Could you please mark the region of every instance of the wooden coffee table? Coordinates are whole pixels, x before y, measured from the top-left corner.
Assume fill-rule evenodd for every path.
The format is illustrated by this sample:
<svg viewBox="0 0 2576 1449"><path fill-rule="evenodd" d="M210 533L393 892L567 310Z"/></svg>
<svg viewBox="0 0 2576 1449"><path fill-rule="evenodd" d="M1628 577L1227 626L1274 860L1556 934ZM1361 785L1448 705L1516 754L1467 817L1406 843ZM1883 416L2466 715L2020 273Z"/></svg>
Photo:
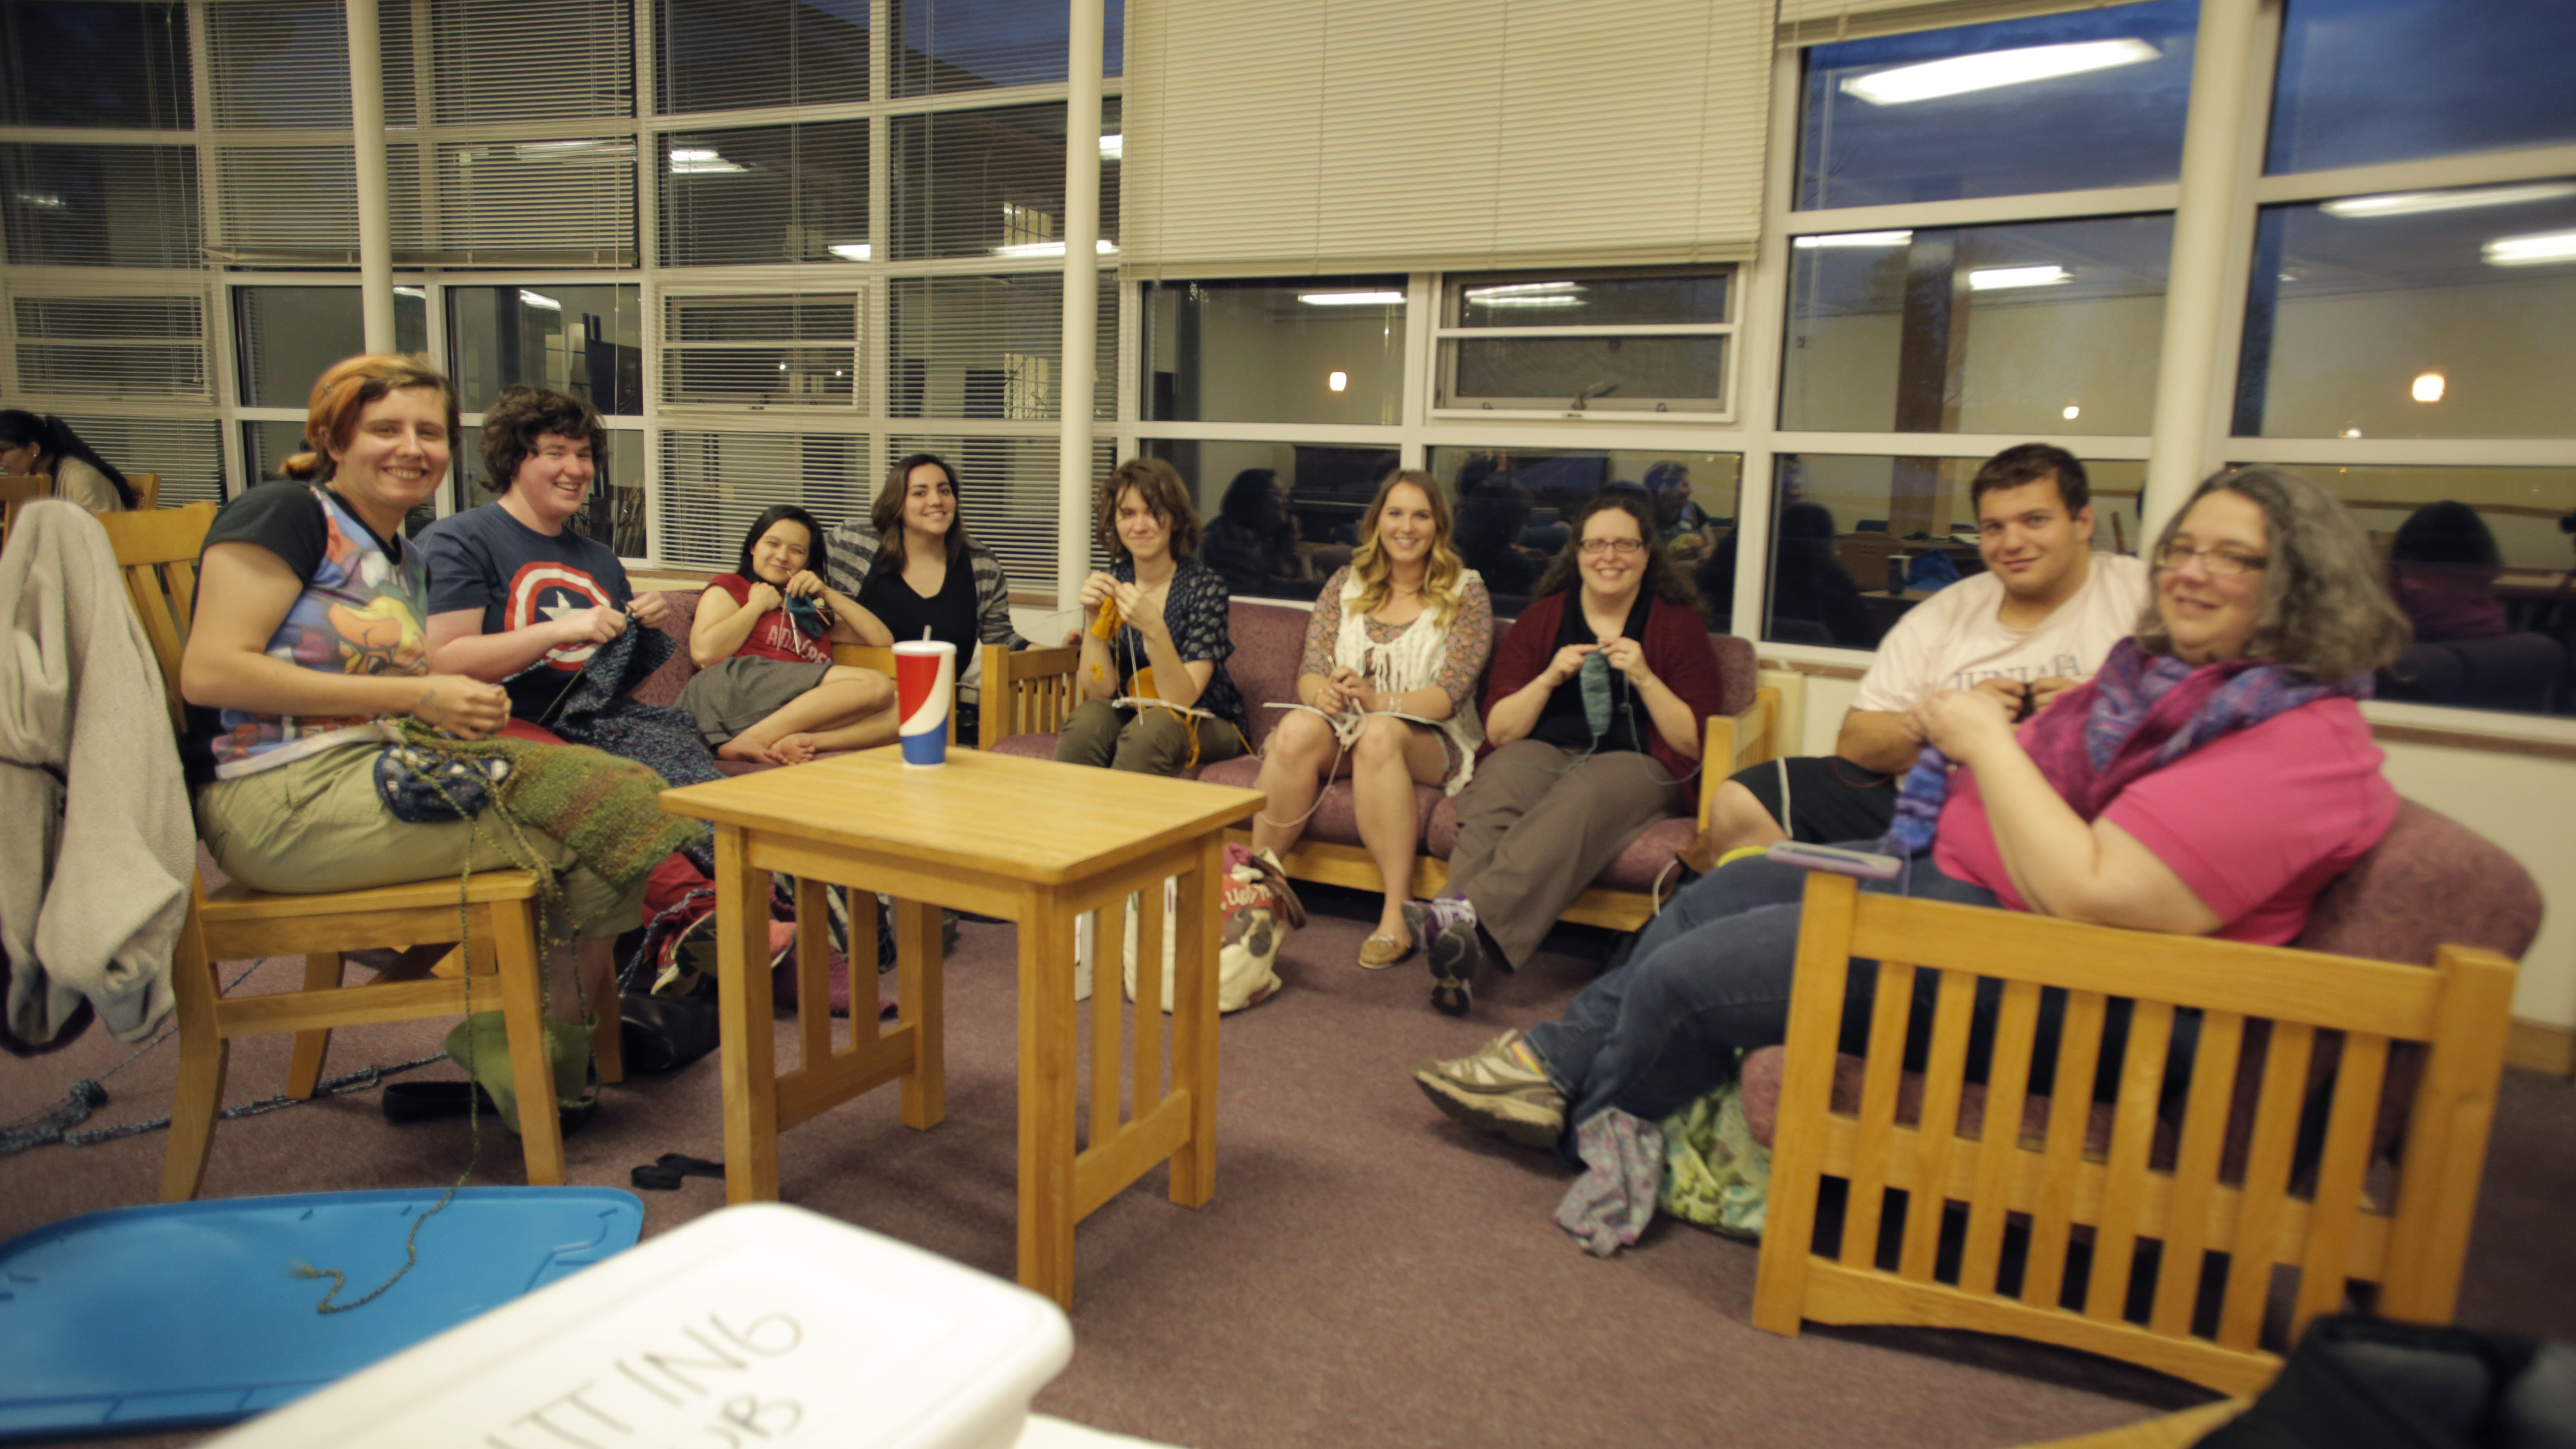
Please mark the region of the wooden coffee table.
<svg viewBox="0 0 2576 1449"><path fill-rule="evenodd" d="M1019 926L1019 1282L1071 1306L1074 1224L1164 1160L1171 1161L1171 1200L1195 1208L1213 1196L1217 1069L1216 979L1223 828L1255 813L1265 798L1253 791L957 749L942 769L907 770L896 746L664 792L663 809L715 825L722 1075L728 1201L778 1198L777 1135L888 1081L901 1082L901 1120L925 1130L944 1116L940 906L1011 920ZM1119 1121L1121 904L1141 890L1139 962L1158 963L1162 953L1161 881L1178 878L1170 1090L1149 1103L1161 1080L1161 972L1138 971L1131 1117ZM797 878L798 1067L776 1071L767 907L772 872ZM1077 1013L1073 933L1080 914L1109 907L1093 1008L1088 1144L1076 1154ZM852 1027L847 1045L835 1045L829 1005L826 889L850 890ZM871 962L878 891L896 897L898 1021L877 1023Z"/></svg>

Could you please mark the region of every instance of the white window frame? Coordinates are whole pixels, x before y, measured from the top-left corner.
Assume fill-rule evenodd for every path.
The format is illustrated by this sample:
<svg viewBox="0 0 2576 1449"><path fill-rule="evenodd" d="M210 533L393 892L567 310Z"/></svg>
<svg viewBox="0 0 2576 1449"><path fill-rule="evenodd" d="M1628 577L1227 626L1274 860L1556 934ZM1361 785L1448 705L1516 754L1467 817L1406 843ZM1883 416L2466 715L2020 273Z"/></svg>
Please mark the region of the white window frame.
<svg viewBox="0 0 2576 1449"><path fill-rule="evenodd" d="M1455 324L1465 288L1471 285L1542 279L1539 270L1518 267L1507 272L1435 274L1435 326L1428 328L1433 369L1427 380L1427 417L1446 421L1537 420L1584 423L1597 420L1727 426L1737 421L1743 346L1740 336L1746 268L1736 264L1722 263L1686 267L1605 268L1587 265L1545 270L1544 280L1639 279L1722 273L1727 276L1728 320L1720 323L1555 325L1468 327ZM1458 343L1473 340L1684 337L1718 336L1728 339L1720 383L1720 406L1714 409L1643 409L1609 406L1597 412L1580 405L1547 408L1462 406L1454 402Z"/></svg>

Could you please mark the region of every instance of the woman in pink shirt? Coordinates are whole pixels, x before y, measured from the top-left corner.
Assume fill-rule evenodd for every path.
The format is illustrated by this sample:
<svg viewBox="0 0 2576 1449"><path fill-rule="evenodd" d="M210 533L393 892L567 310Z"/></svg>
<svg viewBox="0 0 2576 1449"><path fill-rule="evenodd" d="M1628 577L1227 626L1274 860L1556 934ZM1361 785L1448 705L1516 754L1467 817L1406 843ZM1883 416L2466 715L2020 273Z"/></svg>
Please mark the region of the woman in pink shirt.
<svg viewBox="0 0 2576 1449"><path fill-rule="evenodd" d="M2385 835L2397 805L2357 702L2409 638L2364 537L2337 500L2301 474L2254 467L2208 478L2150 551L2156 586L2152 609L2091 681L2069 690L2018 730L1992 696L1948 690L1923 703L1907 721L1924 746L1886 842L1855 842L1909 859L1897 882L1863 887L2126 927L2276 944L2297 938L2315 895ZM1471 1056L1422 1066L1416 1080L1443 1111L1470 1125L1574 1155L1571 1126L1589 1134L1655 1122L1722 1081L1736 1052L1784 1039L1805 872L1751 858L1713 872L1682 892L1642 936L1628 963L1584 989L1561 1020L1502 1035ZM1844 1039L1864 1036L1876 963L1856 961ZM1977 1000L1983 1041L2000 993L1989 980ZM1923 973L1915 1009L1927 1021L1937 973Z"/></svg>

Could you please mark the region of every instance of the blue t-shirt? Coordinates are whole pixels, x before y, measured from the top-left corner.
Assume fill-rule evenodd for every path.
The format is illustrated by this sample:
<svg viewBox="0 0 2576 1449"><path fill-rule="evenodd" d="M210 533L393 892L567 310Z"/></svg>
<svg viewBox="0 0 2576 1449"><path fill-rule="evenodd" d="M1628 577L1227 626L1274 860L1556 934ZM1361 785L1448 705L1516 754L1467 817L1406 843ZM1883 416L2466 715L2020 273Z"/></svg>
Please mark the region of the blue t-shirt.
<svg viewBox="0 0 2576 1449"><path fill-rule="evenodd" d="M562 614L603 605L624 608L633 598L620 558L608 547L569 528L550 536L529 528L495 502L441 520L417 536L429 570L428 610L433 615L477 607L483 610L482 633L497 634L542 623ZM551 716L597 645L585 643L554 648L530 667L503 681L516 717L543 725Z"/></svg>

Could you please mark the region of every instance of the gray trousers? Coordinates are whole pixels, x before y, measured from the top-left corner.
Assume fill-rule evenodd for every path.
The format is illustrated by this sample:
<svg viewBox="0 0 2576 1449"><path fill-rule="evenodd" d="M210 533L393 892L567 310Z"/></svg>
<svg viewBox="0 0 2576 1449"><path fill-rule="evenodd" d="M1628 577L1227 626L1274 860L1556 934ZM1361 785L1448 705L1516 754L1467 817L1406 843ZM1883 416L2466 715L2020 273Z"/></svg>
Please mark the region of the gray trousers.
<svg viewBox="0 0 2576 1449"><path fill-rule="evenodd" d="M1553 745L1524 738L1500 747L1481 763L1456 803L1458 824L1445 894L1470 900L1488 937L1514 969L1529 957L1563 910L1631 842L1658 819L1687 810L1687 795L1662 764L1645 754L1618 750L1586 757Z"/></svg>

